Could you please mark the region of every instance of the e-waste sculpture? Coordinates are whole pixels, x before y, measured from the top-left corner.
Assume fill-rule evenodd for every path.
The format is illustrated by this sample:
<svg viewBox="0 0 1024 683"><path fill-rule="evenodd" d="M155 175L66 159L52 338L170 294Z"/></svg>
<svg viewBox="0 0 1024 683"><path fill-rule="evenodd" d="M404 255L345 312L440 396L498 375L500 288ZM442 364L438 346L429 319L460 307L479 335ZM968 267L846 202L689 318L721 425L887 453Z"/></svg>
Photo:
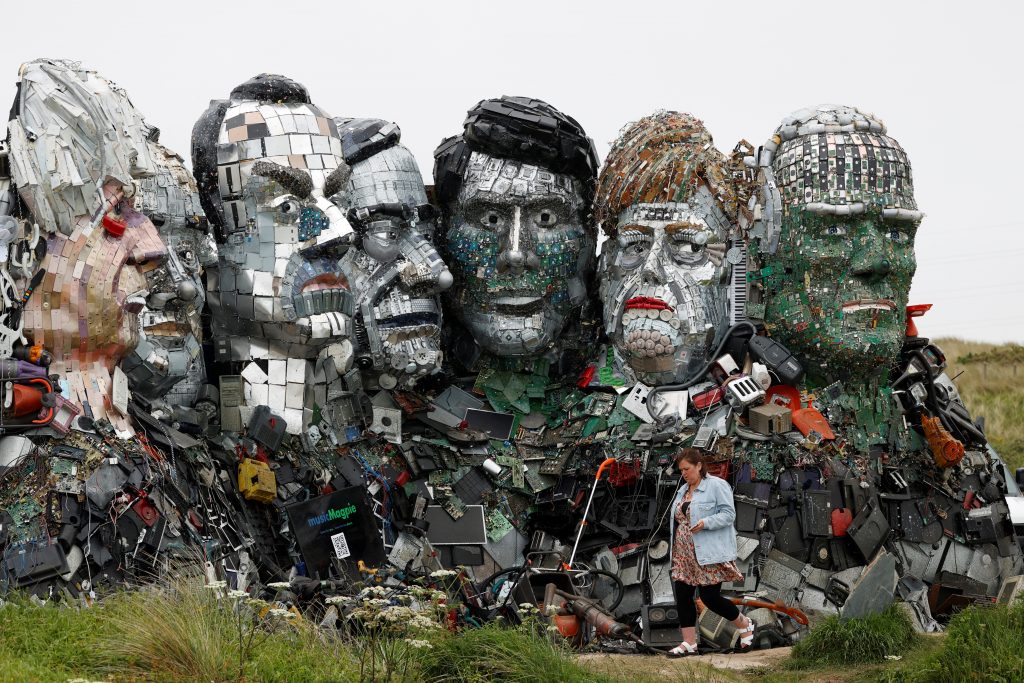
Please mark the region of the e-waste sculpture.
<svg viewBox="0 0 1024 683"><path fill-rule="evenodd" d="M182 228L174 221L192 212L199 233L198 206L177 201L189 192L187 173L156 142L156 129L147 124L118 86L75 62L38 60L22 65L0 176L4 230L0 277L4 281L3 344L6 406L0 426L0 589L24 589L40 597L62 599L108 590L166 572L173 557L191 546L208 548L210 560L239 571L246 563L242 542L222 546L218 536L237 523L207 450L194 439L157 420L144 405L155 405L166 392L202 373L187 359L196 353L199 292L192 272L170 256L151 218ZM178 418L166 405L162 412L168 423Z"/></svg>
<svg viewBox="0 0 1024 683"><path fill-rule="evenodd" d="M504 97L481 101L467 113L463 134L444 140L435 151L434 181L443 219L437 242L456 280L447 294L448 307L466 331L457 330L453 345L466 368L487 365L477 359L483 352L512 364L547 354L560 352L564 334L576 323L587 300L587 282L593 269L596 234L589 214L598 162L593 145L577 122L541 100L518 97Z"/></svg>
<svg viewBox="0 0 1024 683"><path fill-rule="evenodd" d="M728 264L726 256L736 201L724 159L700 121L686 114L662 112L633 123L616 141L602 169L598 191L599 219L609 240L603 246L598 272L605 334L638 380L649 385L669 384L690 375L705 362L705 356L728 326Z"/></svg>
<svg viewBox="0 0 1024 683"><path fill-rule="evenodd" d="M360 294L354 317L357 342L356 363L362 370L366 389L410 388L419 378L440 372L443 359L440 341L441 311L437 293L450 287L454 279L431 242L434 232L434 209L428 200L420 171L411 152L401 144L398 125L374 119L336 119L343 141L344 158L353 171L340 201L359 236L358 248L350 249L341 260L340 269L352 289Z"/></svg>
<svg viewBox="0 0 1024 683"><path fill-rule="evenodd" d="M907 299L914 265L913 239L921 220L907 156L876 118L849 107L813 107L790 116L764 146L719 153L701 122L686 113L658 112L624 128L598 178L594 148L576 121L538 100L506 97L482 101L470 111L462 133L435 150L436 213L396 124L369 118L332 118L312 103L304 87L282 76L257 75L211 105L193 129L195 181L116 85L74 63L39 59L23 66L6 148L0 153L0 361L5 383L0 445L0 589L23 588L47 598L125 585L173 568L178 557L202 547L208 575L243 590L294 577L357 578L356 560L404 567L466 566L478 582L497 569L519 566L528 551L573 553L576 565L608 569L623 583L617 618L658 630L651 617L669 602L665 514L677 479L665 466L678 448L695 444L709 454L710 469L734 485L743 580L728 588L810 610L863 615L898 597L910 604L924 630L954 607L994 598L1024 567L1010 509L1021 493L946 377L942 351L915 332ZM762 607L751 611L762 646L791 641L798 632L792 619ZM727 648L736 635L706 615L700 623L705 640ZM597 224L609 235L594 271ZM618 591L603 581L594 586L598 600ZM595 493L585 526L579 525L591 486Z"/></svg>

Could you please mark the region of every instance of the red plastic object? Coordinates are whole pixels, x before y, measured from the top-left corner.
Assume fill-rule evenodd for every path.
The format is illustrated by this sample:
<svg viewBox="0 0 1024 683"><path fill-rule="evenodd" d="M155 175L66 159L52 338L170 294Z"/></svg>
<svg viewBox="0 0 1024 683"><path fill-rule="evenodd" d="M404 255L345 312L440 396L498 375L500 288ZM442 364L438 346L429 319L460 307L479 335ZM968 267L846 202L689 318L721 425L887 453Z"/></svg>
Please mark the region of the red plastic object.
<svg viewBox="0 0 1024 683"><path fill-rule="evenodd" d="M710 463L706 463L705 466L707 473L716 477L727 480L729 475L730 465L730 461L722 461L724 462Z"/></svg>
<svg viewBox="0 0 1024 683"><path fill-rule="evenodd" d="M794 387L787 385L776 385L769 388L766 393L765 402L783 407L788 408L792 411L798 410L802 407L802 403L799 390Z"/></svg>
<svg viewBox="0 0 1024 683"><path fill-rule="evenodd" d="M842 537L847 535L847 530L853 520L853 515L850 509L846 508L835 508L831 513L832 534L836 537Z"/></svg>
<svg viewBox="0 0 1024 683"><path fill-rule="evenodd" d="M395 484L399 487L404 487L406 483L408 483L411 477L411 476L408 470L403 470L396 479Z"/></svg>
<svg viewBox="0 0 1024 683"><path fill-rule="evenodd" d="M793 410L792 420L794 425L804 436L808 436L811 431L819 432L824 440L835 440L835 435L826 418L817 409L812 406Z"/></svg>
<svg viewBox="0 0 1024 683"><path fill-rule="evenodd" d="M715 405L723 400L725 391L723 387L718 387L693 396L692 395L691 400L695 408L699 410L703 410Z"/></svg>
<svg viewBox="0 0 1024 683"><path fill-rule="evenodd" d="M616 461L609 466L608 482L614 487L620 487L634 483L639 478L640 470L639 463L624 463Z"/></svg>
<svg viewBox="0 0 1024 683"><path fill-rule="evenodd" d="M576 385L580 388L584 388L588 387L596 372L596 365L589 365L583 372Z"/></svg>
<svg viewBox="0 0 1024 683"><path fill-rule="evenodd" d="M127 227L125 222L116 220L108 214L104 214L102 221L102 224L106 232L112 236L118 238L122 237Z"/></svg>
<svg viewBox="0 0 1024 683"><path fill-rule="evenodd" d="M150 499L142 494L131 507L134 511L147 526L152 526L160 519L160 514Z"/></svg>
<svg viewBox="0 0 1024 683"><path fill-rule="evenodd" d="M918 330L913 319L922 316L932 308L933 304L917 304L906 306L906 337L910 338L919 336Z"/></svg>

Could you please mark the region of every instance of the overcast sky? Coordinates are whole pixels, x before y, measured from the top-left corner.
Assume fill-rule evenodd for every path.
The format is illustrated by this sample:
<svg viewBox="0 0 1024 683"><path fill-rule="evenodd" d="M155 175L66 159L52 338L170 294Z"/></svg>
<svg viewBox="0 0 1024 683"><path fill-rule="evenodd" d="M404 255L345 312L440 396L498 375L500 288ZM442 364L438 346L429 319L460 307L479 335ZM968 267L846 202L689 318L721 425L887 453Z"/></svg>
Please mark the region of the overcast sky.
<svg viewBox="0 0 1024 683"><path fill-rule="evenodd" d="M122 85L148 121L162 130L161 142L188 158L190 128L211 99L226 97L233 86L264 70L284 74L306 84L315 103L334 116L373 116L398 122L429 183L433 149L442 138L458 132L467 109L480 99L504 94L540 97L576 118L594 139L602 157L621 126L660 108L687 111L704 120L719 147L727 152L741 137L761 145L787 113L810 104L851 104L880 116L911 158L918 204L927 214L916 244L918 268L909 302L936 304L919 325L923 335L1024 342L1024 218L1019 208L1024 182L1024 158L1020 153L1022 11L1020 3L800 2L569 2L520 0L505 2L392 1L388 2L229 2L181 0L108 4L44 1L4 6L4 36L0 59L0 107L13 100L18 64L37 57L73 58Z"/></svg>

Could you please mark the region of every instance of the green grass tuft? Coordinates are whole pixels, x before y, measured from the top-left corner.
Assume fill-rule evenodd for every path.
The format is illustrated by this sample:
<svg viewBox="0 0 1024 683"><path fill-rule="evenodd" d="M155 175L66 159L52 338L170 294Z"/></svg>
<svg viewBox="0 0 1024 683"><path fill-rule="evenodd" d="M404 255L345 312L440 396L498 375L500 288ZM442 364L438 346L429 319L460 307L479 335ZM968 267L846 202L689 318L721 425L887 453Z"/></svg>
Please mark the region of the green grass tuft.
<svg viewBox="0 0 1024 683"><path fill-rule="evenodd" d="M907 614L895 605L878 614L859 619L841 619L835 616L829 617L810 631L808 635L794 647L789 665L794 668L801 668L883 662L887 656L901 656L918 644L918 637Z"/></svg>
<svg viewBox="0 0 1024 683"><path fill-rule="evenodd" d="M1000 605L985 607L971 607L955 615L949 624L942 647L925 661L893 672L887 679L892 683L959 683L967 681L982 681L994 683L1012 683L1024 681L1024 603L1019 601L1012 606Z"/></svg>
<svg viewBox="0 0 1024 683"><path fill-rule="evenodd" d="M530 632L525 628L505 628L495 625L489 625L482 628L469 630L436 641L432 649L422 651L419 670L423 680L456 683L483 683L493 681L512 683L599 683L616 680L582 667L562 648Z"/></svg>

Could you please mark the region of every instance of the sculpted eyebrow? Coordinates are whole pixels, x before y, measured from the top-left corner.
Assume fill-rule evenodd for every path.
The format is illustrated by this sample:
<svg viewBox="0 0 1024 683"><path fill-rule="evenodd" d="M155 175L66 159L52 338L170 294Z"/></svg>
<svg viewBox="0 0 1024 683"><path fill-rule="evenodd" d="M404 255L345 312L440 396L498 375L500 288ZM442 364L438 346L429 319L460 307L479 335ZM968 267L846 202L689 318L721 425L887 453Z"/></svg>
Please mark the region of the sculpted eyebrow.
<svg viewBox="0 0 1024 683"><path fill-rule="evenodd" d="M313 188L313 183L309 174L299 169L279 165L272 162L258 161L252 165L251 173L257 175L269 178L279 183L301 199L308 198Z"/></svg>
<svg viewBox="0 0 1024 683"><path fill-rule="evenodd" d="M351 174L351 168L346 164L342 163L325 179L324 190L324 196L329 198L339 192L347 183Z"/></svg>

